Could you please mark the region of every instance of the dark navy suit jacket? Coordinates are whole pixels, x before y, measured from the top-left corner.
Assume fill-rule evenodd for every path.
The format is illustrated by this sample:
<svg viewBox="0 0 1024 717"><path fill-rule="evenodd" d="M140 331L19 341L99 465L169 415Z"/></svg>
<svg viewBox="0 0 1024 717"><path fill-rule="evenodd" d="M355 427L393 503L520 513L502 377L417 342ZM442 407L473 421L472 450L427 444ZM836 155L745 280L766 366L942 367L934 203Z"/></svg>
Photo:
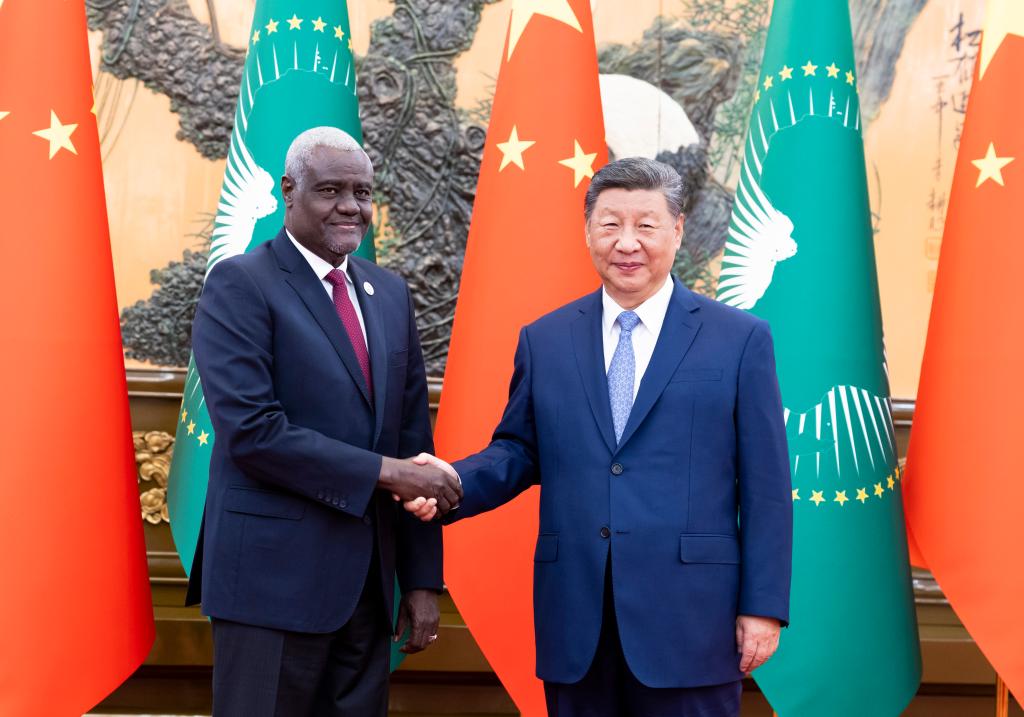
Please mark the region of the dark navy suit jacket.
<svg viewBox="0 0 1024 717"><path fill-rule="evenodd" d="M551 682L574 683L584 676L594 656L601 627L606 564L611 560L614 603L624 655L634 675L649 687L674 688L726 683L741 678L734 623L740 613L788 620L791 567L792 517L790 478L782 408L769 329L764 320L692 293L676 280L666 317L620 442L615 441L604 365L601 292L592 293L538 320L521 330L507 408L488 448L456 464L466 495L454 517L465 518L504 504L532 484L540 484L540 529L535 552L534 599L538 677Z"/></svg>
<svg viewBox="0 0 1024 717"><path fill-rule="evenodd" d="M403 279L369 262L350 256L349 265L365 324L373 381L373 403L346 332L322 283L283 231L272 241L216 265L207 277L193 326L193 350L215 433L203 529L188 591L193 598L201 596L204 614L243 623L293 631L321 633L335 630L348 621L359 599L377 540L386 609L391 613L396 565L402 589L442 589L441 528L415 520L376 487L382 456L405 457L432 450L425 371L409 291Z"/></svg>

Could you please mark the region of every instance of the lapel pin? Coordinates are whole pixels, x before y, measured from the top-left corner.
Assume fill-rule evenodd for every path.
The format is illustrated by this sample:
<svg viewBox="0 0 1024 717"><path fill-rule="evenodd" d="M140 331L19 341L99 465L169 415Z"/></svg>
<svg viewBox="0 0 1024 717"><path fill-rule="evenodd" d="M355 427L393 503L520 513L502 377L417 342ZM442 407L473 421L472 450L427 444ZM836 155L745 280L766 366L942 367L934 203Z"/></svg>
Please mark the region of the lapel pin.
<svg viewBox="0 0 1024 717"><path fill-rule="evenodd" d="M375 292L374 288L368 281L364 281L363 288L367 295L373 296Z"/></svg>

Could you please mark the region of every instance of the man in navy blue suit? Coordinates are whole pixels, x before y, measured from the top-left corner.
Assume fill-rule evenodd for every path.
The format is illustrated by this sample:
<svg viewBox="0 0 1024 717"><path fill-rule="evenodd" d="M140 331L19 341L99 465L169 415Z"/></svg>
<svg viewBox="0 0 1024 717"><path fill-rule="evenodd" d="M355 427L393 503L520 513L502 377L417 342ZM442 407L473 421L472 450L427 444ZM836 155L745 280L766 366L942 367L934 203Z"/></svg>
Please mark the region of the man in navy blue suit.
<svg viewBox="0 0 1024 717"><path fill-rule="evenodd" d="M634 157L609 163L594 176L585 199L586 242L604 287L537 320L520 331L508 404L488 447L450 466L431 456L417 458L461 475L465 494L455 520L499 507L533 484L540 484L540 528L535 551L534 597L538 676L544 680L550 717L722 717L739 714L740 679L772 656L788 614L791 567L792 505L784 422L770 333L765 321L691 292L669 274L683 233L682 179L671 167ZM406 506L422 518L431 518L436 509L431 499Z"/></svg>
<svg viewBox="0 0 1024 717"><path fill-rule="evenodd" d="M297 716L382 717L386 714L395 569L403 593L396 634L411 628L406 653L421 650L435 640L439 617L436 595L442 588L441 526L420 523L392 500L428 497L444 511L460 501L459 483L441 469L399 460L432 448L424 366L408 287L399 277L353 255L371 222L372 165L356 141L338 129L320 126L299 135L289 149L281 185L286 208L284 228L275 239L215 265L207 278L193 326L193 348L215 433L204 522L189 592L212 620L214 643L214 714L223 717Z"/></svg>

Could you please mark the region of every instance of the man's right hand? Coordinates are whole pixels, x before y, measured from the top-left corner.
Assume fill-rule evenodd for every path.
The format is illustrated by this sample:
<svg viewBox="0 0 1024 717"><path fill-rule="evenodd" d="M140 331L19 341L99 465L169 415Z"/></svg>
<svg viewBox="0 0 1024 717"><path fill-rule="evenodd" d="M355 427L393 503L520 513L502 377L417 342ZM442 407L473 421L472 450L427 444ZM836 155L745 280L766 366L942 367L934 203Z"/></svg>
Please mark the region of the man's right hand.
<svg viewBox="0 0 1024 717"><path fill-rule="evenodd" d="M383 457L378 485L383 489L392 493L397 499L407 503L420 498L436 500L436 506L443 515L458 505L462 497L462 488L458 478L439 467L431 464L419 465L410 461Z"/></svg>

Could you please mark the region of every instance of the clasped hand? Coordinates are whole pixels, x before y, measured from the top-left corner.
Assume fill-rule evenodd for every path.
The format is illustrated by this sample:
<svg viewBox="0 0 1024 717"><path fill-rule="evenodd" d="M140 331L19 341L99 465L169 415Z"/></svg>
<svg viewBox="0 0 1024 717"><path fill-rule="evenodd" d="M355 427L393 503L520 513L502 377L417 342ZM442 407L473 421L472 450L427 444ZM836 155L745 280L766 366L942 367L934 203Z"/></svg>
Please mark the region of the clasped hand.
<svg viewBox="0 0 1024 717"><path fill-rule="evenodd" d="M396 501L402 501L405 510L426 523L432 520L439 514L443 515L458 508L458 504L463 495L461 479L453 467L446 462L428 453L421 453L409 461L414 465L427 469L442 472L457 492L458 499L453 501L446 496L430 495L425 492L411 496L394 491L393 496Z"/></svg>
<svg viewBox="0 0 1024 717"><path fill-rule="evenodd" d="M458 507L463 495L461 481L452 467L439 459L423 452L411 460L383 458L379 483L380 487L391 492L394 499L403 502L405 509L424 521L430 521L439 513L443 515Z"/></svg>

